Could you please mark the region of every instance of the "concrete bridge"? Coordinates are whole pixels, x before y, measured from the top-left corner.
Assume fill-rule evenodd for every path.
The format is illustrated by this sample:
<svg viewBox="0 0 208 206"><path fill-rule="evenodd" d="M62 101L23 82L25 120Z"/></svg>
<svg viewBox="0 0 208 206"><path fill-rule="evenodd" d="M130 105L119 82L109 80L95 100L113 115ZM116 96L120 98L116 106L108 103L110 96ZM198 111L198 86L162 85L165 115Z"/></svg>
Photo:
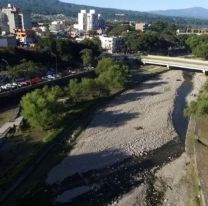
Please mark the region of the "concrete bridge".
<svg viewBox="0 0 208 206"><path fill-rule="evenodd" d="M181 69L193 71L202 72L207 75L208 71L208 61L192 59L183 58L175 57L169 57L161 56L149 55L147 56L142 56L141 59L144 65L145 64L154 65L165 66L169 69Z"/></svg>

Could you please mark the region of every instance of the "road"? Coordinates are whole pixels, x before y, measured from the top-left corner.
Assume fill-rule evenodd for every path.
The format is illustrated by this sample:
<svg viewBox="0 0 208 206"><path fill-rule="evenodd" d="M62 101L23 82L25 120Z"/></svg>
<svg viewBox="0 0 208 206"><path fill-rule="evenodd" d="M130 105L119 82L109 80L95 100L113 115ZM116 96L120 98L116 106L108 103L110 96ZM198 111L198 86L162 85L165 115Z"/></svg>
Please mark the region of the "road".
<svg viewBox="0 0 208 206"><path fill-rule="evenodd" d="M0 93L0 98L2 97L9 96L14 94L24 92L22 91L27 91L38 88L44 86L53 84L57 84L58 82L66 80L68 81L69 79L78 78L91 73L95 71L93 70L89 70L91 71L85 71L75 74L71 74L63 77L57 78L53 80L48 80L35 84L27 86L12 90L3 92Z"/></svg>

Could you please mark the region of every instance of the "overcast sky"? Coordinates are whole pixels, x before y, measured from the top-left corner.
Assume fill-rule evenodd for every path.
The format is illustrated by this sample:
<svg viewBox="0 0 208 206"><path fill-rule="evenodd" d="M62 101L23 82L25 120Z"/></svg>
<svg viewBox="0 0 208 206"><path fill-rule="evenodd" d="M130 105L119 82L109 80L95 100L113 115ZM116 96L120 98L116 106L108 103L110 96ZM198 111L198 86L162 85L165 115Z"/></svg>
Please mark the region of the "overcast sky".
<svg viewBox="0 0 208 206"><path fill-rule="evenodd" d="M158 10L171 9L177 9L195 7L201 7L208 8L208 0L61 0L61 1L79 4L94 6L112 8L126 9L142 11Z"/></svg>

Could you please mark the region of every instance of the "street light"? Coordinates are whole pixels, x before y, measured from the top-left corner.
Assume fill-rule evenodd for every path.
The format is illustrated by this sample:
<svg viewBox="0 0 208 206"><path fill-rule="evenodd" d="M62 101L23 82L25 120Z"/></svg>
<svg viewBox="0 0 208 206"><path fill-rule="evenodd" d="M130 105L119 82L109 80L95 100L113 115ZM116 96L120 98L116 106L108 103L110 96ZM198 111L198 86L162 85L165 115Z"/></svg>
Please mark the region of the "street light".
<svg viewBox="0 0 208 206"><path fill-rule="evenodd" d="M58 66L57 59L57 55L53 52L50 53L54 56L55 56L56 62L56 76L57 74Z"/></svg>
<svg viewBox="0 0 208 206"><path fill-rule="evenodd" d="M58 68L58 64L57 55L53 52L52 52L50 47L48 46L46 47L45 47L50 53L51 55L55 56L56 60L56 64L55 62L56 66L55 65L56 68L56 73L57 75Z"/></svg>

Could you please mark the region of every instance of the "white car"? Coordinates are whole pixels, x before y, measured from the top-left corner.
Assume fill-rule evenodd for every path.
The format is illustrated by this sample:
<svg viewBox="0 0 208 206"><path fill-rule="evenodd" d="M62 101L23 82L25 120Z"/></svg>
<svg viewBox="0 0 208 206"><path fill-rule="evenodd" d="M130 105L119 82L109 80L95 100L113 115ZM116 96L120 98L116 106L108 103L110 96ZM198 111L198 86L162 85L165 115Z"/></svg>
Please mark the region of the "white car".
<svg viewBox="0 0 208 206"><path fill-rule="evenodd" d="M1 88L3 91L6 91L10 89L10 85L8 84L4 84L6 85L2 85Z"/></svg>
<svg viewBox="0 0 208 206"><path fill-rule="evenodd" d="M69 70L69 72L68 70L69 74L76 74L76 71L74 70Z"/></svg>
<svg viewBox="0 0 208 206"><path fill-rule="evenodd" d="M9 83L5 85L7 86L6 87L9 89L15 89L17 86L13 83Z"/></svg>
<svg viewBox="0 0 208 206"><path fill-rule="evenodd" d="M47 75L47 77L46 75L47 79L52 80L56 79L56 77L51 75Z"/></svg>

